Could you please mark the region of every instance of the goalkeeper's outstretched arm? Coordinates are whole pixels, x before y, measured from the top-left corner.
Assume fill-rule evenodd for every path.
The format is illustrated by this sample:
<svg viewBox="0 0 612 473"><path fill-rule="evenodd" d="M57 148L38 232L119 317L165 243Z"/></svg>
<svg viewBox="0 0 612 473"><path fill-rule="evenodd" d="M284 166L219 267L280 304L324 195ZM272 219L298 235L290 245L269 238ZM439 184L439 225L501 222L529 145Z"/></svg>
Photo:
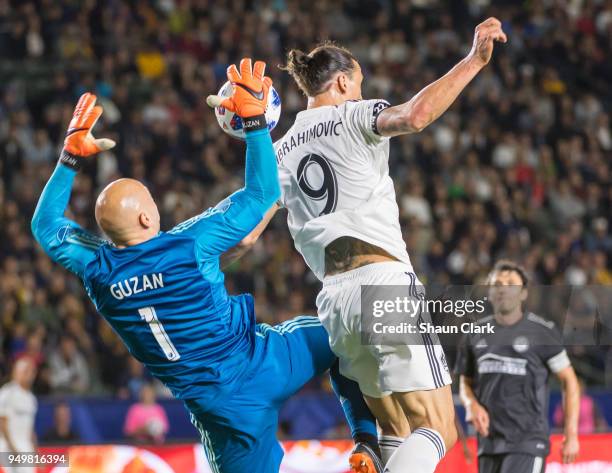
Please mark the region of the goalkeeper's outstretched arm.
<svg viewBox="0 0 612 473"><path fill-rule="evenodd" d="M193 228L201 256L218 256L237 245L251 233L263 219L266 213L280 197L280 191L275 154L269 132L266 129L247 133L247 144L245 178L245 186L221 202L214 208L195 218L200 220ZM174 228L170 233L180 231L184 223Z"/></svg>
<svg viewBox="0 0 612 473"><path fill-rule="evenodd" d="M507 38L501 27L501 23L495 18L490 18L476 27L472 49L468 55L441 78L426 87L406 103L387 108L378 115L376 126L378 132L384 136L395 136L410 133L420 132L444 113L456 99L461 92L490 60L492 56L494 41L506 43Z"/></svg>
<svg viewBox="0 0 612 473"><path fill-rule="evenodd" d="M38 202L31 224L32 232L36 240L51 258L78 276L82 276L85 267L94 257L95 251L104 241L85 231L75 222L63 216L70 198L73 183L76 172L63 164L59 163L45 187Z"/></svg>
<svg viewBox="0 0 612 473"><path fill-rule="evenodd" d="M228 78L234 86L233 95L228 98L209 96L206 102L212 106L222 106L242 117L246 136L245 186L211 209L196 217L175 227L170 233L182 233L191 232L196 237L198 257L203 258L220 255L238 244L253 231L267 212L279 198L280 192L276 159L272 142L265 120L265 111L268 94L272 81L264 76L265 64L258 61L252 66L250 59L243 59L240 63L240 71L233 65L228 68Z"/></svg>
<svg viewBox="0 0 612 473"><path fill-rule="evenodd" d="M36 240L51 258L78 276L82 276L85 267L94 257L96 249L105 242L84 230L75 222L64 216L70 197L74 178L82 160L86 157L111 148L116 144L110 139L95 139L91 134L91 130L102 113L102 108L95 105L96 99L94 95L87 93L82 95L75 109L66 137L63 150L56 168L43 190L31 222L31 230Z"/></svg>
<svg viewBox="0 0 612 473"><path fill-rule="evenodd" d="M253 248L259 238L276 213L279 207L277 203L266 212L266 213L258 225L245 237L235 246L226 251L221 257L221 269L225 269L233 263L242 257Z"/></svg>

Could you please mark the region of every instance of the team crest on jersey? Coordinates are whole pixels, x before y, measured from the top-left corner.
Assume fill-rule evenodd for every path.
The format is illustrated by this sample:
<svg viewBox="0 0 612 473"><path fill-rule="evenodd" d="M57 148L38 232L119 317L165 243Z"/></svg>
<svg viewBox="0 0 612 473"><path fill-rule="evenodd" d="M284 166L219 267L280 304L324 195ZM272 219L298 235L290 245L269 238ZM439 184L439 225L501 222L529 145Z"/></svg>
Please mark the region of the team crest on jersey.
<svg viewBox="0 0 612 473"><path fill-rule="evenodd" d="M514 340L512 345L514 350L518 353L525 353L529 348L529 341L527 337L523 336L519 336L514 339Z"/></svg>
<svg viewBox="0 0 612 473"><path fill-rule="evenodd" d="M229 209L232 204L232 200L229 196L221 201L213 208L216 214L217 213L224 213Z"/></svg>
<svg viewBox="0 0 612 473"><path fill-rule="evenodd" d="M61 227L57 232L57 238L60 243L63 243L67 236L70 235L74 231L73 227L72 227L68 225Z"/></svg>

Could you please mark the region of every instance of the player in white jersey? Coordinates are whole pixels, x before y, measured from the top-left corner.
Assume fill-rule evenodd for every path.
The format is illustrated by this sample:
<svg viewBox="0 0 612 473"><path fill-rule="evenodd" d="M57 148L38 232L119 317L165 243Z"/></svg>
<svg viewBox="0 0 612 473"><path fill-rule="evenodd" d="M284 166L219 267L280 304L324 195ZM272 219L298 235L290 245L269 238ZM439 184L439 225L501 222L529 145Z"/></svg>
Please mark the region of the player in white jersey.
<svg viewBox="0 0 612 473"><path fill-rule="evenodd" d="M34 422L37 409L37 400L30 390L36 374L36 369L33 362L28 358L23 357L16 361L13 367L11 381L0 388L0 450L4 455L20 453L32 453L36 452L35 443ZM20 466L11 468L10 472L21 473L34 473L36 469L32 466Z"/></svg>
<svg viewBox="0 0 612 473"><path fill-rule="evenodd" d="M293 126L275 145L282 191L281 205L288 210L288 225L296 246L310 268L323 282L323 288L317 298L318 314L329 334L331 347L340 359L340 369L344 375L357 381L384 434L380 440L386 472L432 473L445 453L456 441L451 383L443 352L436 339L420 335L402 345L364 345L361 336L361 286L404 286L415 295L419 283L413 271L399 224L399 214L393 183L389 175L389 137L420 131L440 116L452 103L463 89L491 59L494 41L507 42L498 19L490 18L477 27L471 52L443 77L428 86L406 103L393 107L383 100L361 100L362 73L358 63L348 50L325 43L307 54L296 50L290 51L286 68L308 98L308 108L299 113ZM350 459L353 471L371 473L382 471L382 467L357 454ZM273 213L273 208L256 232L260 232Z"/></svg>

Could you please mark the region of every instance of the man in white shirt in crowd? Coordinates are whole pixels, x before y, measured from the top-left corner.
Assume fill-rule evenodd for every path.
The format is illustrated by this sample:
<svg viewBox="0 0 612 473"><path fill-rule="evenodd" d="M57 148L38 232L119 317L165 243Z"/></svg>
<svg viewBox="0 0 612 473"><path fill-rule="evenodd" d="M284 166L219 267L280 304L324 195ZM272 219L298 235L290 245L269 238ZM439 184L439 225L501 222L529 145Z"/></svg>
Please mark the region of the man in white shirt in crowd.
<svg viewBox="0 0 612 473"><path fill-rule="evenodd" d="M36 374L36 368L31 358L24 357L17 360L14 365L10 381L0 388L0 452L13 453L36 452L36 438L34 428L34 422L37 409L37 401L31 390ZM24 467L13 468L11 471L17 473L33 473L37 470L33 467Z"/></svg>

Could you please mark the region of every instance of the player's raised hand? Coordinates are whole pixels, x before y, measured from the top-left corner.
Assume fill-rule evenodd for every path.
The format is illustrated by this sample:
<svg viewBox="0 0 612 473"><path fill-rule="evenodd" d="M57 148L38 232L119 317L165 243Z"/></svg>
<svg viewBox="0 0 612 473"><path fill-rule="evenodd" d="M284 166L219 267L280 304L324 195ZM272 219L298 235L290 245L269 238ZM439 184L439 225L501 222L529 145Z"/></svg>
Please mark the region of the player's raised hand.
<svg viewBox="0 0 612 473"><path fill-rule="evenodd" d="M506 43L507 41L507 37L502 28L501 22L496 18L490 17L475 28L474 38L472 48L468 57L469 57L475 60L482 66L487 65L492 56L495 41Z"/></svg>
<svg viewBox="0 0 612 473"><path fill-rule="evenodd" d="M90 93L85 93L80 98L73 113L73 117L69 125L64 142L64 150L75 156L82 157L86 157L114 147L116 143L112 140L107 138L95 139L92 135L91 131L100 117L103 111L102 107L95 104L97 99L96 96Z"/></svg>
<svg viewBox="0 0 612 473"><path fill-rule="evenodd" d="M256 61L253 67L250 58L245 58L240 61L239 71L234 64L227 68L227 74L228 80L233 84L233 92L231 96L226 98L215 95L211 95L207 97L207 104L212 107L223 107L230 111L237 113L241 118L247 118L261 116L265 114L267 103L269 90L272 84L272 80L264 75L266 64L261 61Z"/></svg>

